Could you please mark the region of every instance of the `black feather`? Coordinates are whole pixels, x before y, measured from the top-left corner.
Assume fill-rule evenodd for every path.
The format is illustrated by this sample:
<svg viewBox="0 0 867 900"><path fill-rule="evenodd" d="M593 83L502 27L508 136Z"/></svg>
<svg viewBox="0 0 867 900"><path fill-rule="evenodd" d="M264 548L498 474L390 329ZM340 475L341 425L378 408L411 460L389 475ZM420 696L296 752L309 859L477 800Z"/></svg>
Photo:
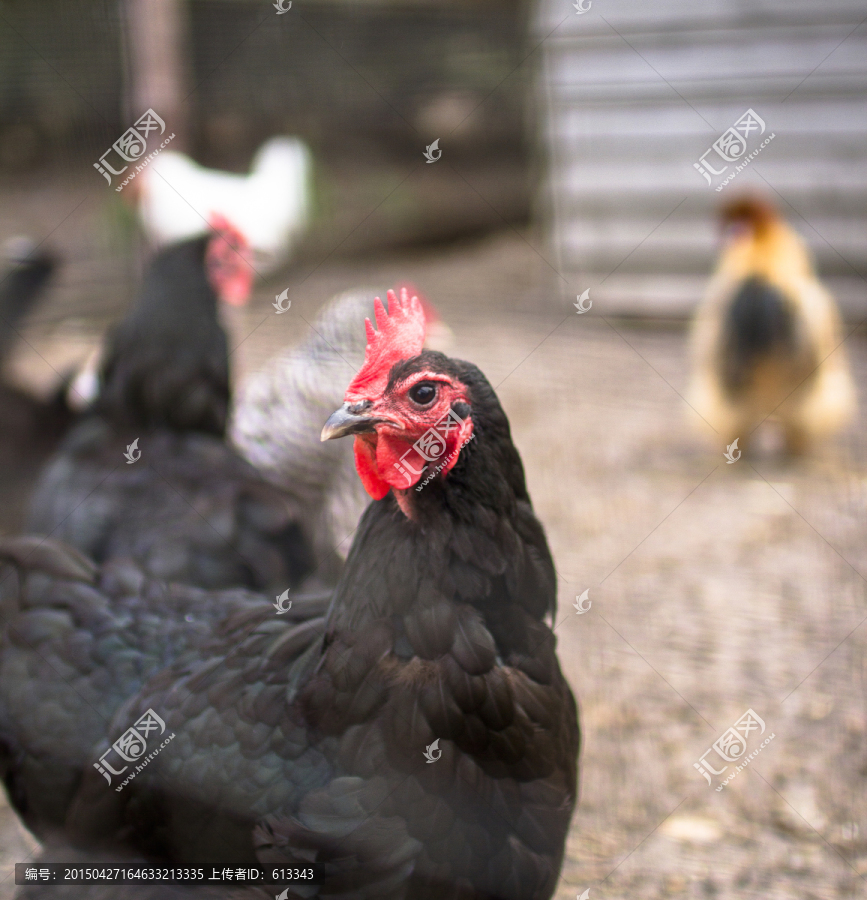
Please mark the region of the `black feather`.
<svg viewBox="0 0 867 900"><path fill-rule="evenodd" d="M772 356L792 358L797 350L794 315L783 293L776 287L759 276L752 276L744 280L729 306L724 322L724 340L722 345L721 364L722 383L731 396L736 397L750 386L757 363Z"/></svg>
<svg viewBox="0 0 867 900"><path fill-rule="evenodd" d="M217 296L208 279L205 260L210 234L162 249L152 261L137 302L112 335L101 371L101 390L95 409L116 425L135 429L168 428L181 431L200 431L220 436L224 435L229 399L229 376L227 340L217 318Z"/></svg>

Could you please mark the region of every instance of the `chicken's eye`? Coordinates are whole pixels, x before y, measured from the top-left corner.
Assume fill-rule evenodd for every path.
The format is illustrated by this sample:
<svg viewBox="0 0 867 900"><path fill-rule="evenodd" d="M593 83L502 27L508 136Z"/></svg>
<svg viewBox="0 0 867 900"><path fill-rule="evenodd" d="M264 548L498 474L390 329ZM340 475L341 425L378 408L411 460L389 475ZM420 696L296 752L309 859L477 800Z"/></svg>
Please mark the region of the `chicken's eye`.
<svg viewBox="0 0 867 900"><path fill-rule="evenodd" d="M437 394L437 389L435 383L425 382L419 382L410 389L409 396L412 401L423 406L428 405L433 402Z"/></svg>

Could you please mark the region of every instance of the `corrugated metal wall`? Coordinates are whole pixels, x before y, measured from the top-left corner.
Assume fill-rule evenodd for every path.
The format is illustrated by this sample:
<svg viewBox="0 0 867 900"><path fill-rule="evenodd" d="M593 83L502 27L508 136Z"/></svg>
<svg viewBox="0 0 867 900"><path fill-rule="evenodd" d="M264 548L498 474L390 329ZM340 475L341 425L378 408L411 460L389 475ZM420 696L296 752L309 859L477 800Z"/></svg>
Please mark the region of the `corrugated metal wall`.
<svg viewBox="0 0 867 900"><path fill-rule="evenodd" d="M545 196L553 215L557 264L573 286L588 287L598 312L673 315L688 314L698 299L718 248L713 211L721 201L747 189L765 191L810 243L824 275L852 321L867 316L867 2L852 0L704 0L700 4L683 0L577 0L588 11L577 13L573 0L540 0L537 38L543 41L540 100L546 111L545 142L550 156ZM727 131L751 108L764 125L744 121L732 132ZM706 177L694 165L704 158Z"/></svg>

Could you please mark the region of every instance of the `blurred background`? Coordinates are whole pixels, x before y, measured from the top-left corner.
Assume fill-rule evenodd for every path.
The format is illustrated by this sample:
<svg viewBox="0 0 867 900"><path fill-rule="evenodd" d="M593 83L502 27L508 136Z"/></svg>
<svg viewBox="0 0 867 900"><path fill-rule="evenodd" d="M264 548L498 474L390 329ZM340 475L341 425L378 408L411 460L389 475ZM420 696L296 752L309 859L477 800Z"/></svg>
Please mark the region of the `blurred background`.
<svg viewBox="0 0 867 900"><path fill-rule="evenodd" d="M310 148L313 166L311 219L290 258L257 282L254 302L226 318L236 382L281 348L302 341L318 308L338 290L411 281L436 305L453 333L451 353L479 364L504 402L561 578L557 631L562 664L583 706L583 788L557 896L757 898L864 897L867 874L867 605L865 420L862 410L843 433L796 463L762 453L749 464L726 466L719 443L683 400L689 369L685 330L719 252L715 214L720 201L751 189L767 195L810 246L846 320L846 342L859 394L867 366L862 323L867 311L867 4L853 0L712 0L708 2L615 0L298 0L282 15L266 0L1 0L0 5L0 241L23 233L51 248L62 262L42 304L28 314L3 363L3 379L44 397L89 356L134 295L149 249L138 222L133 191L113 192L93 164L149 106L165 120L174 149L213 169L245 173L262 142L275 135L299 136ZM708 788L692 763L750 706L765 719L776 740L723 794ZM696 168L712 144L751 108L766 130L748 135L748 152L775 136L731 183ZM13 897L11 864L31 858L36 845L7 808L0 806L0 899ZM12 527L24 501L7 477L0 503L0 532ZM291 314L275 316L270 304L287 289ZM571 611L575 596L590 588L589 613ZM593 306L576 316L575 298L589 288ZM443 156L429 164L423 153L436 140Z"/></svg>

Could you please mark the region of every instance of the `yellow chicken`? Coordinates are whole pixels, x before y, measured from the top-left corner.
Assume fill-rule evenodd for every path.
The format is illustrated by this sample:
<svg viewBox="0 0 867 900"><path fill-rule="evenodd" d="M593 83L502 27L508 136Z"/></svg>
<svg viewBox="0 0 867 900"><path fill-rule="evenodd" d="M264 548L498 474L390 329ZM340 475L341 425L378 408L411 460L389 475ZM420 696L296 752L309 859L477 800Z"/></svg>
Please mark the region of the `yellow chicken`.
<svg viewBox="0 0 867 900"><path fill-rule="evenodd" d="M813 441L842 427L855 410L855 393L844 348L840 318L833 298L817 279L806 245L767 202L749 197L736 200L722 210L722 220L728 242L695 318L692 333L693 375L688 397L690 403L727 444L737 438L742 450L754 430L772 414L782 425L789 453L803 453Z"/></svg>

